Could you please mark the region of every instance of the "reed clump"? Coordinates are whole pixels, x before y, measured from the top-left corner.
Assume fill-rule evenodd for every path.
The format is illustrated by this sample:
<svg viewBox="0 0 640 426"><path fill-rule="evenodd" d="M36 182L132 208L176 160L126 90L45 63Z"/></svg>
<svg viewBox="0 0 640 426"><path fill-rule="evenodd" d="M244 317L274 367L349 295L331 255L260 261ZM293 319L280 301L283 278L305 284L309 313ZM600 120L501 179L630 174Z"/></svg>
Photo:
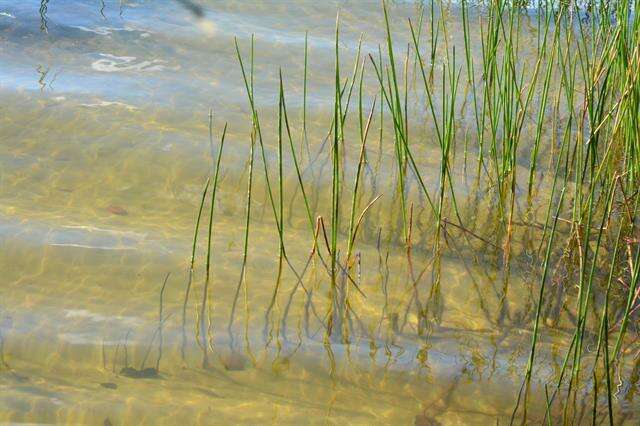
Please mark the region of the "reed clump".
<svg viewBox="0 0 640 426"><path fill-rule="evenodd" d="M240 296L244 295L245 342L248 349L250 236L257 185L262 185L277 247L273 293L263 315L266 342L288 338L287 326L291 305L302 299L307 323L315 317L327 345L346 343L385 324L394 332L402 332L412 312L417 319L415 334L426 337L442 320L440 293L447 280L441 262L447 256L462 257L476 264L492 261L500 271L496 290L500 306L486 319L497 329L525 328L532 337L511 422L557 420L576 422L587 420L614 422L616 414L616 381L622 382L637 349L635 323L640 312L640 232L638 228L640 161L640 23L637 0L567 2L549 1L528 2L496 0L450 4L435 0L419 9L418 16L406 21L404 32L384 1L380 11L384 34L377 51L365 52L361 38L352 61L346 65L340 42L340 18L336 19L331 117L326 134L314 141L308 129L308 45L306 35L301 60L304 66L301 117L291 115L286 92L287 70L279 70L274 135L264 134L254 88L254 41L252 37L248 62L237 40L235 47L244 82L252 124L244 226L243 258L228 326L231 345ZM362 313L371 289L362 284L360 243L376 244L379 252L378 268L384 269L383 245L405 253L412 287L397 314L391 315L386 299L379 325L370 327ZM560 330L569 337L560 371L542 384L535 376L538 349L546 334ZM207 193L211 193L208 239L211 248L215 200L225 128L212 179L206 182L197 218L183 318L191 289L199 226ZM287 251L293 216L299 216L310 248L303 260ZM208 250L198 330L207 365L206 313L212 253ZM513 300L513 277L527 271L530 300ZM543 389L546 409L543 414L527 412L530 395ZM416 269L412 259L416 252L430 258L423 269ZM579 409L575 402L592 393L591 410ZM276 160L270 162L268 136L276 140ZM458 15L461 37L453 33L450 14ZM311 170L318 167L328 176L314 183Z"/></svg>

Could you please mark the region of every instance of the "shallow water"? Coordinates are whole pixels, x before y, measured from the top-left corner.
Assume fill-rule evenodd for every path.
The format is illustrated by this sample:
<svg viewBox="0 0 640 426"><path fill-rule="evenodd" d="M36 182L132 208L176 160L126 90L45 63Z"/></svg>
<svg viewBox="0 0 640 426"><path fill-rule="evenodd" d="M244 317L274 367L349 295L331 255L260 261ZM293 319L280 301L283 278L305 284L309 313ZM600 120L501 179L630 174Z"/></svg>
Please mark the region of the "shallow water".
<svg viewBox="0 0 640 426"><path fill-rule="evenodd" d="M267 161L275 183L278 89L278 66L284 70L287 103L303 158L314 214L328 216L330 170L325 155L312 156L321 147L333 113L333 48L336 9L340 6L342 59L349 73L360 33L366 33L361 51L376 54L383 30L379 2L207 2L200 18L179 2L85 2L71 0L51 2L44 14L38 1L0 2L0 338L0 422L119 424L235 423L348 424L486 424L508 423L526 366L531 337L532 282L537 261L523 242L514 243L515 259L506 281L499 250L472 255L467 249L450 250L442 258L440 287L433 284L429 223L422 222L424 206L416 204L415 247L410 259L401 244L391 144L372 143L371 156L378 159L379 168L368 176L361 206L381 192L384 196L365 219L357 246L359 287L366 296L352 295L355 315L348 340L325 340L320 323L328 305L327 272L316 260L306 271L303 288L286 265L274 309L267 311L278 273L278 242L258 155L245 291L241 291L233 322L229 320L242 265L245 201L251 118L233 42L235 36L247 56L252 33L256 41L256 103L263 117ZM229 124L215 219L210 301L206 321L207 337L197 330L205 270L197 266L183 329L182 312L195 221L202 189L225 121ZM286 250L298 273L304 268L312 242L291 161L286 158ZM535 376L552 383L559 371L570 336L566 317L551 306L548 320L554 323L540 344ZM459 170L459 188L464 212L481 223L492 201L484 199ZM311 156L307 155L300 138L304 36L309 30L308 130ZM639 413L635 393L627 388L618 408L630 425ZM435 143L415 148L421 168L440 167ZM402 29L407 16L416 17L416 3L402 3L392 6L393 24ZM534 421L542 421L545 394L539 392L529 403ZM454 8L450 18L451 37L459 42L461 25ZM433 142L433 129L427 124L410 130ZM346 153L346 164L356 165L358 150L356 145ZM209 108L213 110L214 145L208 138ZM428 187L437 187L437 173L425 173ZM199 246L198 265L204 260L204 224ZM395 39L401 51L408 39L405 30ZM414 104L410 114L419 118L423 112ZM367 111L376 92L367 92ZM418 318L418 304L429 321ZM406 192L419 193L415 183ZM170 273L163 293L163 278Z"/></svg>

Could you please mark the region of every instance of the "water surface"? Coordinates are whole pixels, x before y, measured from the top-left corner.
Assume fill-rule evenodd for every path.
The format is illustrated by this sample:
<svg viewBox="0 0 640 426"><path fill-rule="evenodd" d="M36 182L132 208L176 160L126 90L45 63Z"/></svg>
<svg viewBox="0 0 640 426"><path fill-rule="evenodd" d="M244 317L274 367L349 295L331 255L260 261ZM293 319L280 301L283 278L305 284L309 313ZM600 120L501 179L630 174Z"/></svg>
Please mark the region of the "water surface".
<svg viewBox="0 0 640 426"><path fill-rule="evenodd" d="M242 262L251 117L233 38L247 56L252 33L255 38L255 99L263 120L266 156L275 183L277 147L278 69L283 69L288 106L315 214L327 217L330 170L322 146L332 116L335 14L340 8L342 60L348 73L362 32L362 53L376 55L384 36L379 2L205 2L200 18L178 1L90 2L67 0L50 2L45 12L38 1L0 2L0 327L2 362L0 366L0 422L139 424L217 423L364 424L491 424L508 422L525 368L531 339L530 315L535 295L530 281L537 261L518 239L507 292L499 251L474 254L464 249L447 251L441 262L441 284L433 286L430 223L422 222L425 206L416 204L415 247L410 260L401 242L392 147L385 130L378 141L379 123L372 124L371 161L377 168L368 172L361 205L383 194L364 222L358 244L358 281L365 297L355 296L350 338L326 340L321 326L328 299L326 270L316 260L305 273L304 290L286 265L274 311L266 313L278 273L278 241L257 153L246 292L242 289L233 322L228 326ZM205 272L197 267L183 330L182 310L196 216L202 189L225 122L228 128L214 227L213 262L206 339L196 331ZM286 243L291 262L301 272L312 246L291 157L286 157ZM568 320L558 306L548 308L553 327L540 344L536 376L551 381L558 374L569 339ZM481 224L492 202L474 189L461 167L458 186L464 213ZM427 142L414 149L421 168L437 170L439 157L431 123L420 121L411 131ZM417 4L400 2L391 8L393 24L402 30L395 41L400 52L409 40L404 18L418 16ZM309 151L301 138L303 55L307 30L309 51L307 106ZM345 177L351 182L360 144L348 141ZM461 41L461 22L454 6L449 18L451 39ZM622 404L623 420L639 413L633 393ZM541 392L529 402L532 412L545 413ZM413 118L427 116L418 102L408 108ZM428 188L436 189L438 175L425 172ZM209 144L209 110L213 111L214 144ZM365 87L367 112L377 91ZM167 272L169 276L160 305L161 289ZM202 232L198 265L204 256ZM407 193L419 193L415 180ZM521 37L535 40L536 34L524 32ZM375 82L371 68L365 81Z"/></svg>

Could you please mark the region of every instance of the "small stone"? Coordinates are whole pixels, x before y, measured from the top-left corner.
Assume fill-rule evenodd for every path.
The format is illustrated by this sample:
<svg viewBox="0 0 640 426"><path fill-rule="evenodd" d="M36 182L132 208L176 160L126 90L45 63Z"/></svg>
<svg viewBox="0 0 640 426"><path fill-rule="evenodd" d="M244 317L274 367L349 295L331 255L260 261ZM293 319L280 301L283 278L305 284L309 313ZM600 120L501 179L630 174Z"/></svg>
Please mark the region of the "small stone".
<svg viewBox="0 0 640 426"><path fill-rule="evenodd" d="M140 370L132 367L126 367L120 370L120 374L126 377L137 379L148 378L155 378L159 377L158 370L152 367L145 368Z"/></svg>
<svg viewBox="0 0 640 426"><path fill-rule="evenodd" d="M128 215L128 213L126 209L120 206L116 205L111 205L107 207L107 211L115 215L124 216Z"/></svg>
<svg viewBox="0 0 640 426"><path fill-rule="evenodd" d="M221 357L221 361L225 369L231 371L238 371L245 370L246 368L247 361L245 357L237 352L234 352L226 356Z"/></svg>
<svg viewBox="0 0 640 426"><path fill-rule="evenodd" d="M105 383L100 383L100 386L107 389L116 389L118 388L117 384L110 382L103 382Z"/></svg>

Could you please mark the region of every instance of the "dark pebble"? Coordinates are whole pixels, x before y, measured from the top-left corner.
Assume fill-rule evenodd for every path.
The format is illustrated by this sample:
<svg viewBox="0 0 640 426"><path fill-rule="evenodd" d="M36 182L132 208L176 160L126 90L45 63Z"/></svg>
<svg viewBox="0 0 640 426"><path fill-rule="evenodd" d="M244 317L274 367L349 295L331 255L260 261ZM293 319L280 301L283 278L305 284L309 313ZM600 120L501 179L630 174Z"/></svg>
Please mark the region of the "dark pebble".
<svg viewBox="0 0 640 426"><path fill-rule="evenodd" d="M104 387L102 388L112 389L116 389L118 388L117 384L109 382L104 382L106 383L100 383L100 386Z"/></svg>
<svg viewBox="0 0 640 426"><path fill-rule="evenodd" d="M140 370L132 367L124 367L119 373L130 378L134 378L138 379L143 378L159 378L158 370L152 367L145 368Z"/></svg>

